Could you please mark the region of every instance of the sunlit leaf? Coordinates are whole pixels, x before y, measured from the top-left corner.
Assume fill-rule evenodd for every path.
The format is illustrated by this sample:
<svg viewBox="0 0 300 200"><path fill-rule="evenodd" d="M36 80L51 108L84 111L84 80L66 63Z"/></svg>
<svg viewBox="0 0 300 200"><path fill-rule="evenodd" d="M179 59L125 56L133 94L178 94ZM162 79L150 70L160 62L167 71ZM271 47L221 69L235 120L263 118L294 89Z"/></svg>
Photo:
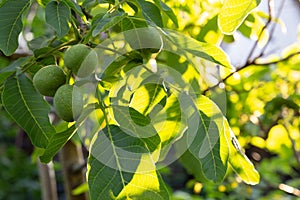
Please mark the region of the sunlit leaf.
<svg viewBox="0 0 300 200"><path fill-rule="evenodd" d="M166 95L162 86L163 85L152 83L148 83L146 84L142 84L142 88L141 86L137 91L135 91L133 96L131 100L131 107L134 108L141 113L145 115L148 115L151 111Z"/></svg>
<svg viewBox="0 0 300 200"><path fill-rule="evenodd" d="M16 77L9 78L4 85L4 89L2 95L3 104L6 110L17 123L20 125L29 136L33 144L38 147L42 148L46 148L48 144L49 140L55 133L55 129L50 123L48 115L50 111L50 106L43 98L35 89L31 81L23 74Z"/></svg>
<svg viewBox="0 0 300 200"><path fill-rule="evenodd" d="M126 199L130 198L134 199L138 199L153 200L151 199L160 200L167 200L170 198L170 194L168 192L167 188L160 175L157 171L153 170L148 172L142 173L135 173L133 177L129 184L125 186L125 187L122 191L118 196L117 198L120 199Z"/></svg>
<svg viewBox="0 0 300 200"><path fill-rule="evenodd" d="M224 119L224 125L226 136L227 138L231 138L231 142L229 142L230 152L229 161L230 165L233 169L241 178L245 183L253 185L258 184L260 179L260 175L259 174L252 163L247 157L244 153L239 144L237 139L235 138L234 134L229 126L229 125L226 119Z"/></svg>
<svg viewBox="0 0 300 200"><path fill-rule="evenodd" d="M4 2L5 3L1 5L0 10L0 48L6 56L7 55L11 55L18 47L18 37L23 27L22 20L22 15L29 6L30 6L31 2L30 0L9 0Z"/></svg>
<svg viewBox="0 0 300 200"><path fill-rule="evenodd" d="M259 5L260 1L261 0L225 0L222 8L220 12L218 17L218 21L219 27L223 33L228 34L232 34L241 24L251 11Z"/></svg>
<svg viewBox="0 0 300 200"><path fill-rule="evenodd" d="M188 99L188 97L183 96L180 103L186 102L186 103L190 102L187 108L191 109L187 118L187 129L183 136L180 140L178 144L176 144L176 150L184 151L181 160L189 163L193 162L195 166L189 166L186 162L184 165L190 173L191 173L200 181L206 181L211 180L215 182L220 182L224 179L227 169L229 153L227 138L225 137L222 118L223 116L218 107L208 98L204 96L199 97L197 100ZM190 159L190 161L186 160Z"/></svg>
<svg viewBox="0 0 300 200"><path fill-rule="evenodd" d="M160 139L155 129L151 123L150 119L134 109L134 108L122 106L113 106L114 117L118 124L121 126L122 130L126 131L130 136L136 137L148 144L153 143L147 150L152 152L156 149L158 144L160 143Z"/></svg>
<svg viewBox="0 0 300 200"><path fill-rule="evenodd" d="M226 173L229 154L228 144L227 139L225 136L223 125L223 116L221 112L215 103L211 100L204 96L202 96L197 99L197 108L199 109L198 113L200 118L199 119L200 124L199 125L197 134L193 142L189 148L196 158L200 160L204 174L206 178L217 182L222 181Z"/></svg>
<svg viewBox="0 0 300 200"><path fill-rule="evenodd" d="M167 46L163 48L167 49L173 49L176 53L184 55L187 53L191 54L195 57L202 58L206 60L226 67L231 68L231 65L228 57L227 54L218 47L214 45L207 43L200 42L192 38L180 33L173 31L168 30L163 36L164 40L165 41L169 43L164 43L164 45ZM194 62L196 61L191 61Z"/></svg>
<svg viewBox="0 0 300 200"><path fill-rule="evenodd" d="M119 195L123 197L137 196L141 198L146 197L148 192L151 197L153 193L157 193L157 196L164 196L165 192L161 184L158 184L159 180L155 178L153 173L156 174L154 162L151 151L156 149L160 141L154 137L145 139L133 136L119 127L114 125L110 125L108 126L97 134L90 151L89 166L88 178L89 182L90 194L92 199L113 199ZM145 179L152 180L143 187L136 186L136 181L145 180Z"/></svg>

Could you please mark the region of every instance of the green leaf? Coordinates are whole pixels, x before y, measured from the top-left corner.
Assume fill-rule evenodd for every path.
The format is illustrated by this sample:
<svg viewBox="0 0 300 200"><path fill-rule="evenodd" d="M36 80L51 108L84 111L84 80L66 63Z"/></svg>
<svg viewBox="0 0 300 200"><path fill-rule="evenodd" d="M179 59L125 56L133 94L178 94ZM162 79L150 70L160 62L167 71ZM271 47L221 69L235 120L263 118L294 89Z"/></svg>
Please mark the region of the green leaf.
<svg viewBox="0 0 300 200"><path fill-rule="evenodd" d="M0 10L0 48L3 52L6 55L10 55L14 53L14 52L18 47L18 37L23 27L22 20L22 15L29 6L30 6L31 2L30 0L8 0L3 4L1 5Z"/></svg>
<svg viewBox="0 0 300 200"><path fill-rule="evenodd" d="M191 112L187 119L188 124L188 128L186 132L180 142L177 146L177 149L183 149L187 148L187 150L183 155L183 160L190 159L195 160L195 165L202 166L198 168L188 166L190 167L186 168L197 178L201 179L203 181L211 180L215 182L221 182L223 179L226 173L228 165L229 150L227 140L225 136L223 125L223 116L221 112L215 104L211 100L204 96L200 96L195 103L196 108ZM187 103L189 102L187 98L183 96L183 100Z"/></svg>
<svg viewBox="0 0 300 200"><path fill-rule="evenodd" d="M215 45L214 45L207 43L200 42L192 38L178 32L177 32L169 30L168 31L164 31L166 32L164 36L164 49L171 49L178 54L185 55L188 53L194 56L199 58L199 57L214 63L217 64L230 68L232 68L228 57L226 53L221 49ZM195 61L191 60L193 63L198 62L197 60ZM188 57L190 59L194 59L189 57Z"/></svg>
<svg viewBox="0 0 300 200"><path fill-rule="evenodd" d="M61 1L59 2L55 1L51 1L51 2L47 4L45 11L46 18L46 22L53 27L57 34L59 38L60 38L67 34L69 30L69 24L68 24L71 14L70 8L63 2Z"/></svg>
<svg viewBox="0 0 300 200"><path fill-rule="evenodd" d="M162 18L160 12L161 12L159 8L154 4L148 1L142 0L140 0L138 1L140 5L142 10L142 14L147 21L151 22L160 27L163 27L163 23Z"/></svg>
<svg viewBox="0 0 300 200"><path fill-rule="evenodd" d="M47 146L44 151L44 152L40 157L41 162L46 163L50 162L56 154L67 142L76 132L76 127L77 126L73 125L71 127L64 131L56 133L51 137Z"/></svg>
<svg viewBox="0 0 300 200"><path fill-rule="evenodd" d="M147 27L147 24L145 20L138 18L131 17L127 17L122 20L122 24L121 29L122 27L122 31L125 31L133 29L142 28Z"/></svg>
<svg viewBox="0 0 300 200"><path fill-rule="evenodd" d="M50 106L43 98L35 89L31 81L22 73L19 77L13 77L7 80L4 85L4 89L2 95L3 104L6 110L15 122L17 122L19 126L23 128L24 130L29 136L33 144L34 145L41 148L46 148L48 144L49 140L55 133L54 127L50 124L48 114L50 111Z"/></svg>
<svg viewBox="0 0 300 200"><path fill-rule="evenodd" d="M94 37L100 33L114 26L123 20L127 15L127 14L122 12L118 12L114 15L110 16L106 16L106 15L99 19L94 23L92 24L97 24L92 32L92 36Z"/></svg>
<svg viewBox="0 0 300 200"><path fill-rule="evenodd" d="M151 123L150 119L134 109L130 107L113 105L112 108L113 108L114 116L115 119L122 129L124 131L131 136L140 140L147 144L147 148L142 151L148 152L146 151L154 152L158 147L160 143L160 139L155 129Z"/></svg>
<svg viewBox="0 0 300 200"><path fill-rule="evenodd" d="M146 173L135 173L133 177L129 184L125 186L125 187L122 191L118 196L117 199L128 199L128 197L132 199L154 200L167 200L170 198L170 194L169 194L166 186L163 180L158 172L153 170Z"/></svg>
<svg viewBox="0 0 300 200"><path fill-rule="evenodd" d="M131 107L135 109L141 113L145 115L148 115L152 110L166 95L162 86L163 85L152 83L145 83L136 91L135 92L132 98L130 103Z"/></svg>
<svg viewBox="0 0 300 200"><path fill-rule="evenodd" d="M196 106L199 110L200 118L200 124L199 129L204 128L200 136L200 140L203 142L199 151L200 161L201 161L203 170L206 177L211 180L217 181L222 181L226 173L228 165L229 155L229 151L228 138L226 137L225 130L223 124L224 117L221 111L217 105L213 101L206 97L202 95L197 100ZM195 139L199 136L197 135ZM208 153L208 149L210 152ZM208 154L205 156L203 155Z"/></svg>
<svg viewBox="0 0 300 200"><path fill-rule="evenodd" d="M91 199L99 199L103 200L110 199L123 199L127 197L138 197L141 199L148 199L154 196L159 199L169 198L164 185L156 173L151 149L155 149L157 145L155 139L151 142L146 143L145 141L137 137L134 137L129 134L116 125L108 125L105 129L100 131L95 137L90 152L89 162L88 181ZM142 181L146 179L150 181Z"/></svg>
<svg viewBox="0 0 300 200"><path fill-rule="evenodd" d="M175 14L171 8L161 0L155 0L155 4L170 18L177 28L178 28L179 24L178 26L178 20Z"/></svg>
<svg viewBox="0 0 300 200"><path fill-rule="evenodd" d="M173 142L184 133L184 131L186 128L186 124L184 120L182 111L181 110L180 103L177 96L173 94L172 94L166 98L166 102L163 108L155 115L153 113L163 105L158 104L153 109L154 112L151 112L149 116L154 115L152 118L153 118L153 124L156 129L157 130L162 142L162 146L168 145Z"/></svg>
<svg viewBox="0 0 300 200"><path fill-rule="evenodd" d="M205 176L203 171L201 163L198 158L193 155L188 149L179 159L182 164L184 167L188 172L188 173L193 175L195 179L204 183L209 180L205 177Z"/></svg>
<svg viewBox="0 0 300 200"><path fill-rule="evenodd" d="M232 34L241 24L251 11L259 5L260 1L261 0L225 0L222 8L219 14L218 19L218 24L221 31L225 34Z"/></svg>
<svg viewBox="0 0 300 200"><path fill-rule="evenodd" d="M224 121L224 126L227 137L227 138L231 138L231 141L229 145L230 147L230 152L229 161L230 165L233 169L241 178L244 182L251 185L255 185L259 183L260 179L260 175L259 174L252 163L247 157L244 153L239 144L233 132L229 126L228 122L225 118Z"/></svg>
<svg viewBox="0 0 300 200"><path fill-rule="evenodd" d="M29 58L21 58L17 60L8 65L7 67L0 70L0 85L2 85L5 80L10 76L16 72L18 67L20 67L22 63L28 59Z"/></svg>
<svg viewBox="0 0 300 200"><path fill-rule="evenodd" d="M63 2L64 2L73 10L81 16L85 16L84 15L80 7L76 2L77 1L69 0L63 0Z"/></svg>

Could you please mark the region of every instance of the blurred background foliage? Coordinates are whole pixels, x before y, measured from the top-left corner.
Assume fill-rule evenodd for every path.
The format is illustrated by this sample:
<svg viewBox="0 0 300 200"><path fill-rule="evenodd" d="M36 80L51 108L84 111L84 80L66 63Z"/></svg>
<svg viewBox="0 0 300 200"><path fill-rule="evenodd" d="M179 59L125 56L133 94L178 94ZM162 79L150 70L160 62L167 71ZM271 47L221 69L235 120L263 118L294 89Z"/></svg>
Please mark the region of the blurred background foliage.
<svg viewBox="0 0 300 200"><path fill-rule="evenodd" d="M176 29L200 41L221 45L238 64L236 66L237 72L221 71L221 78L225 81L226 97L226 115L234 132L249 158L253 161L261 176L260 184L253 186L245 185L230 169L224 182L217 184L208 182L204 184L196 180L176 162L160 171L172 191L174 200L227 199L300 199L300 57L300 38L299 29L300 17L296 8L300 9L300 4L298 0L288 6L295 6L293 30L285 26L285 22L278 15L269 22L269 13L263 9L263 5L257 10L250 14L234 36L223 35L217 27L217 15L222 6L222 0L187 1L183 0L173 1L165 1L174 11L178 19L178 27L167 18L163 18L170 29ZM40 199L41 194L36 164L31 161L32 146L24 133L6 116L1 106L0 123L0 199ZM45 22L44 10L37 6L24 20L26 28L23 33L23 40L29 41L29 47L21 45L18 51L22 53L28 52L30 48L36 48L52 38L53 31ZM285 37L289 38L288 45L279 49L271 38L279 32L285 32ZM14 59L0 56L0 70ZM107 11L102 6L92 8L90 12L93 15ZM256 49L247 57L240 57L240 51L250 53L253 45ZM243 49L230 49L237 43L244 45ZM286 7L281 12L277 6L274 13L286 12L292 7ZM80 0L79 4L88 6L93 0L85 1ZM275 53L266 53L267 48L274 49ZM203 85L203 90L211 85ZM268 4L266 0L261 4ZM38 3L43 4L43 0ZM272 27L276 26L276 31Z"/></svg>

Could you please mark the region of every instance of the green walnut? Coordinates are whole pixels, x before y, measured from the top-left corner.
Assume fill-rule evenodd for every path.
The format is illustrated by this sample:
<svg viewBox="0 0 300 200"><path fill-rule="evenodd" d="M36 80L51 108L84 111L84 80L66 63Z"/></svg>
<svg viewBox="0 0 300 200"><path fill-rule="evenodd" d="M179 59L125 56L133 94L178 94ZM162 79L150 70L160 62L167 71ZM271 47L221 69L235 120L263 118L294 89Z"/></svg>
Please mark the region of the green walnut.
<svg viewBox="0 0 300 200"><path fill-rule="evenodd" d="M71 47L65 52L64 59L65 66L74 72L75 75L79 77L86 77L92 74L94 71L98 63L98 58L97 54L94 50L87 46L83 44L78 44Z"/></svg>
<svg viewBox="0 0 300 200"><path fill-rule="evenodd" d="M55 94L53 102L54 107L58 116L62 119L68 122L71 122L75 120L80 114L82 110L83 106L83 97L78 87L71 85L67 85L67 84L60 87Z"/></svg>
<svg viewBox="0 0 300 200"><path fill-rule="evenodd" d="M66 83L66 76L62 69L59 67L55 65L50 65L40 69L34 76L33 79L33 84L35 87L39 92L41 94L45 96L49 96L53 97L55 94L58 88Z"/></svg>

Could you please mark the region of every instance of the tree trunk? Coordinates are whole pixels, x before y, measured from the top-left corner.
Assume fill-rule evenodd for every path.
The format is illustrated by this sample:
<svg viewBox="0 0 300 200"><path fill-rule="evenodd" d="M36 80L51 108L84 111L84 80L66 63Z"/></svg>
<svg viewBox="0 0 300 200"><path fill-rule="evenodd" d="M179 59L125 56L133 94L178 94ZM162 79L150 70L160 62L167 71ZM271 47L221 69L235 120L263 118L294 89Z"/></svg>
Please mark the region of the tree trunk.
<svg viewBox="0 0 300 200"><path fill-rule="evenodd" d="M37 164L39 171L41 185L42 195L42 200L58 200L57 192L56 183L55 173L53 167L53 163L51 162L47 164L42 164L38 158L37 163Z"/></svg>
<svg viewBox="0 0 300 200"><path fill-rule="evenodd" d="M85 165L85 164L82 151L81 146L76 145L75 143L70 140L69 140L59 153L60 163L61 161L64 180L64 185L66 196L68 200L84 200L88 199L86 193L81 194L77 195L72 195L72 190L79 186L81 184L85 182L85 174L83 169Z"/></svg>

